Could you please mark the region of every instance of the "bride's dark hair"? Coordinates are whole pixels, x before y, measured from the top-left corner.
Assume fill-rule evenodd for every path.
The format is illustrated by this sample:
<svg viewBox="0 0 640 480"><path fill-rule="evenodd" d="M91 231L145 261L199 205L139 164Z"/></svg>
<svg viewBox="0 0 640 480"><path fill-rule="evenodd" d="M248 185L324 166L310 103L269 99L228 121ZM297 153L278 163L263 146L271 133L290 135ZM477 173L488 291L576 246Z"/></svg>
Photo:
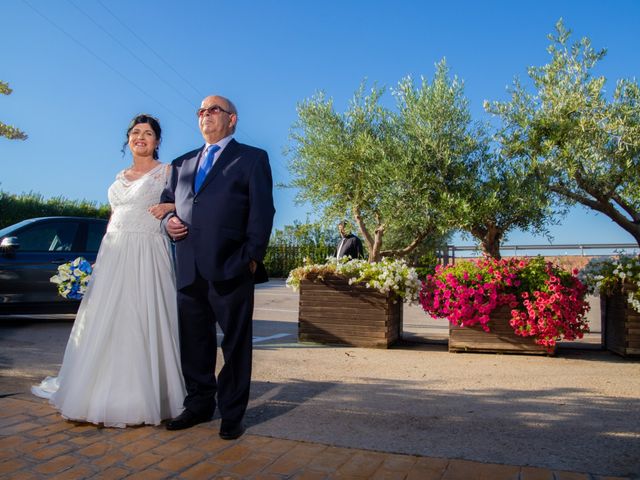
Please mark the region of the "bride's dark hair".
<svg viewBox="0 0 640 480"><path fill-rule="evenodd" d="M124 156L126 148L128 145L128 138L131 131L137 124L146 124L150 125L155 134L158 141L158 144L155 149L153 154L153 158L157 160L158 158L158 148L161 142L161 128L158 120L154 117L150 115L146 114L138 114L131 120L128 126L126 133L126 137L121 151Z"/></svg>

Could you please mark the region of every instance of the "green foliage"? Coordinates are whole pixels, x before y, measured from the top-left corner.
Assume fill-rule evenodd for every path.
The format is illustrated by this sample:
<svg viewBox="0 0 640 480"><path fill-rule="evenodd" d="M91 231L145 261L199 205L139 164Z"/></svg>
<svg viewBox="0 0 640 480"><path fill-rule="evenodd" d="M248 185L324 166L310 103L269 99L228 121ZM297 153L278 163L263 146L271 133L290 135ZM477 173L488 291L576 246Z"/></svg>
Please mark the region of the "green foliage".
<svg viewBox="0 0 640 480"><path fill-rule="evenodd" d="M28 138L26 134L20 130L15 127L0 122L0 137L4 137L10 139L26 140ZM12 89L10 88L8 83L0 81L0 94L6 95L10 95L12 93Z"/></svg>
<svg viewBox="0 0 640 480"><path fill-rule="evenodd" d="M485 253L500 259L499 245L506 240L508 232L514 229L531 232L537 235L548 235L548 225L554 223L557 215L562 213L562 209L554 207L545 179L517 158L505 156L497 145L494 150L489 150L489 142L485 139L487 148L475 161L469 163L469 174L465 177L468 182L468 187L464 189L457 205L459 227L470 233L480 242Z"/></svg>
<svg viewBox="0 0 640 480"><path fill-rule="evenodd" d="M101 218L109 219L110 213L110 208L108 204L98 205L94 202L70 200L60 196L46 200L42 195L34 192L18 195L8 193L0 190L0 229L29 218L51 216L75 216Z"/></svg>
<svg viewBox="0 0 640 480"><path fill-rule="evenodd" d="M334 255L338 241L338 235L337 230L324 228L320 223L301 223L297 221L292 225L287 225L282 229L277 229L272 233L269 245L264 260L265 267L269 275L273 277L287 277L290 271L303 265L306 259L315 263L324 262L327 257Z"/></svg>
<svg viewBox="0 0 640 480"><path fill-rule="evenodd" d="M299 120L293 127L290 167L294 180L291 185L299 189L298 200L311 202L328 219L340 218L346 213L355 217L372 262L386 256L414 256L432 256L455 228L469 232L481 243L486 253L499 258L499 246L506 233L515 228L545 234L554 214L544 178L490 139L483 126L472 121L462 81L450 74L446 62L441 60L431 80L422 78L418 85L410 76L402 79L392 91L396 100L395 110L380 105L385 89L372 88L366 96L364 84L360 86L344 114L335 113L333 102L320 93L298 106Z"/></svg>
<svg viewBox="0 0 640 480"><path fill-rule="evenodd" d="M528 261L525 268L521 270L518 277L521 282L519 291L524 292L532 292L536 291L549 292L548 284L549 276L549 263L543 256L537 256ZM551 272L560 280L561 285L567 286L571 285L573 276L570 272L554 265Z"/></svg>
<svg viewBox="0 0 640 480"><path fill-rule="evenodd" d="M606 54L605 50L595 51L587 37L569 45L570 32L560 19L556 26L556 34L548 36L551 42L548 51L552 60L542 67L530 67L528 72L533 84L533 92L529 92L523 85L516 81L511 89L511 101L485 104L486 109L502 118L505 123L500 135L506 154L520 159L547 182L551 190L568 206L577 203L605 214L634 237L640 245L640 185L638 173L640 168L640 88L635 80L618 80L611 97L606 93L604 76L593 76L593 71Z"/></svg>
<svg viewBox="0 0 640 480"><path fill-rule="evenodd" d="M358 89L344 114L335 113L333 102L320 93L298 105L298 120L292 129L289 167L293 177L292 186L299 190L297 200L309 202L324 215L325 220L334 220L347 214L355 219L370 253L370 260L378 260L382 256L405 256L419 246L426 237L441 238L450 231L454 221L450 208L456 198L455 192L461 185L466 157L474 148L473 135L468 125L469 115L461 84L457 79L450 79L444 61L437 66L432 82L423 79L420 88L415 87L411 78L402 79L394 93L397 101L396 112L380 105L385 89L374 88L366 95L364 83ZM386 246L387 238L403 239L405 244L395 244L391 250L383 250L383 237Z"/></svg>
<svg viewBox="0 0 640 480"><path fill-rule="evenodd" d="M281 229L275 229L271 236L270 243L275 244L315 245L337 245L340 237L337 228L329 228L320 223L302 223L296 220L293 225L286 225Z"/></svg>

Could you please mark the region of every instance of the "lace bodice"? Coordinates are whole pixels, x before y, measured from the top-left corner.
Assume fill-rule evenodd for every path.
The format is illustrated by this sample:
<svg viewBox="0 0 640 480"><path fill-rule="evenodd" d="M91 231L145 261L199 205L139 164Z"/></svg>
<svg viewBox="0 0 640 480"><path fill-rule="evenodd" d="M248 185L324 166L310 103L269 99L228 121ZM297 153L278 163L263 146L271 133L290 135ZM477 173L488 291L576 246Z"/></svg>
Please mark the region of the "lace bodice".
<svg viewBox="0 0 640 480"><path fill-rule="evenodd" d="M157 234L162 234L160 223L147 209L153 205L159 203L161 194L165 186L168 173L167 165L162 163L139 178L133 181L127 180L124 174L124 170L118 173L114 182L108 190L108 198L112 209L112 213L107 232L135 232Z"/></svg>

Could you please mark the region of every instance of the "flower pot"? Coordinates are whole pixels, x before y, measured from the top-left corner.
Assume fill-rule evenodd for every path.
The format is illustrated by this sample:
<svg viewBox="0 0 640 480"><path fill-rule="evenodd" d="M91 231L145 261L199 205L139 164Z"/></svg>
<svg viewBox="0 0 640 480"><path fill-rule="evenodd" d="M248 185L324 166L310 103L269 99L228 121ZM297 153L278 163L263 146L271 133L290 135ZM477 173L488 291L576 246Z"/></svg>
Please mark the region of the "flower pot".
<svg viewBox="0 0 640 480"><path fill-rule="evenodd" d="M606 349L625 357L636 357L640 356L640 313L633 309L627 300L627 291L623 289L621 293L615 293L608 295L601 295L601 310L603 318L603 344Z"/></svg>
<svg viewBox="0 0 640 480"><path fill-rule="evenodd" d="M478 325L470 327L461 327L450 324L449 331L449 352L511 353L553 355L555 351L555 346L551 353L543 346L535 343L534 337L524 337L516 335L509 323L511 318L510 307L502 305L492 312L488 326L490 331L486 332Z"/></svg>
<svg viewBox="0 0 640 480"><path fill-rule="evenodd" d="M311 342L327 344L338 344L365 347L387 348L399 340L402 330L403 303L399 298L394 304L394 296L384 295L376 290L360 285L349 285L348 280L342 276L327 275L322 279L318 278L314 281L302 280L300 285L298 336L299 342Z"/></svg>

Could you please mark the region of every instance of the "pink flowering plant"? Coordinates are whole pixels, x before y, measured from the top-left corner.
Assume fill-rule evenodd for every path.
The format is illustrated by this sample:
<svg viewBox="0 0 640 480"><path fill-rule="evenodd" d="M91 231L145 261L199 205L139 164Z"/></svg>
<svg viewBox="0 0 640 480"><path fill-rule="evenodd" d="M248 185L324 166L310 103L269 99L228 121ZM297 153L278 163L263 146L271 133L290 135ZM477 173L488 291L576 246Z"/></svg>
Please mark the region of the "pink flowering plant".
<svg viewBox="0 0 640 480"><path fill-rule="evenodd" d="M434 274L426 277L420 293L420 302L426 312L434 317L446 318L454 325L465 327L479 325L484 331L489 331L489 322L492 312L499 307L506 306L512 310L510 324L517 336L534 337L536 343L544 346L551 352L559 339L573 340L581 338L589 330L585 316L589 309L589 304L585 301L586 287L577 277L577 270L569 272L541 257L526 259L509 259L497 260L489 257L445 266L438 265Z"/></svg>

